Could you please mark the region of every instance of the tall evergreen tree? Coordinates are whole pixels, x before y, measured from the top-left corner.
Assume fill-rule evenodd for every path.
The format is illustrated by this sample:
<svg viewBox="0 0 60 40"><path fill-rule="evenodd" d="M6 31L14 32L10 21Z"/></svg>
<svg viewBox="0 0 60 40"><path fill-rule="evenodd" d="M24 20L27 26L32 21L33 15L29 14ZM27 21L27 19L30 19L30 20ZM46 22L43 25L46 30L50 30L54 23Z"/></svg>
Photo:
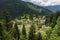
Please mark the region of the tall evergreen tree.
<svg viewBox="0 0 60 40"><path fill-rule="evenodd" d="M10 25L9 27L10 24L9 23L11 20L11 16L10 16L8 11L6 10L5 9L2 13L3 17L5 21L5 25L8 32L9 30Z"/></svg>
<svg viewBox="0 0 60 40"><path fill-rule="evenodd" d="M57 21L57 24L54 28L52 32L49 40L60 40L60 16Z"/></svg>
<svg viewBox="0 0 60 40"><path fill-rule="evenodd" d="M36 28L33 23L30 28L28 40L35 40L35 34L36 30L35 32Z"/></svg>
<svg viewBox="0 0 60 40"><path fill-rule="evenodd" d="M22 40L26 40L27 37L25 25L23 25L22 32L22 38L23 36Z"/></svg>
<svg viewBox="0 0 60 40"><path fill-rule="evenodd" d="M13 37L17 40L21 39L20 38L20 35L18 27L16 23L15 22L15 26L14 30L15 28L13 35Z"/></svg>
<svg viewBox="0 0 60 40"><path fill-rule="evenodd" d="M23 34L26 38L26 29L24 24L22 30L22 36Z"/></svg>

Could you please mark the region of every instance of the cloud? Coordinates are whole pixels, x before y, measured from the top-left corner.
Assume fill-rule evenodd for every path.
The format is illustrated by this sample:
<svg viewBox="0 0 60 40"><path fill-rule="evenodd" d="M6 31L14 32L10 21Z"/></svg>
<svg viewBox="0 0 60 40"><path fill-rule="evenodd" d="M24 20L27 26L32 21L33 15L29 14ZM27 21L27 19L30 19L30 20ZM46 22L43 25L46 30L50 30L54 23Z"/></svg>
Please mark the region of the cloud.
<svg viewBox="0 0 60 40"><path fill-rule="evenodd" d="M49 6L60 5L60 0L25 0L23 1L31 2L37 5L44 6Z"/></svg>

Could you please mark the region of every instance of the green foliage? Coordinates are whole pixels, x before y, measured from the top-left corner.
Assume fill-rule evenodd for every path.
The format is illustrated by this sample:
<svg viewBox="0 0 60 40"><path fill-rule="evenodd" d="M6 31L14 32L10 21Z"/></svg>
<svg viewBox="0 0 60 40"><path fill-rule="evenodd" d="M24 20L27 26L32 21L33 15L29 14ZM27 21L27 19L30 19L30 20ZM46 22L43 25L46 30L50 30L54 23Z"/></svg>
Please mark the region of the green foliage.
<svg viewBox="0 0 60 40"><path fill-rule="evenodd" d="M22 34L23 40L26 40L27 36L25 25L23 25L22 32Z"/></svg>
<svg viewBox="0 0 60 40"><path fill-rule="evenodd" d="M7 10L6 10L2 12L3 17L5 21L5 26L7 31L9 31L9 29L11 26L9 22L11 21L11 18Z"/></svg>
<svg viewBox="0 0 60 40"><path fill-rule="evenodd" d="M50 15L51 16L46 15L47 21L46 19L46 24L52 27L53 29L57 23L58 22L56 22L59 16L60 16L60 12L58 10L57 12Z"/></svg>
<svg viewBox="0 0 60 40"><path fill-rule="evenodd" d="M35 32L36 29L34 25L35 24L31 25L30 29L29 34L28 40L35 40L35 34L36 30Z"/></svg>
<svg viewBox="0 0 60 40"><path fill-rule="evenodd" d="M49 10L39 6L35 5L31 3L26 2L28 3L18 0L12 0L2 1L1 3L1 0L0 1L0 7L1 5L0 9L2 9L0 11L3 11L2 8L4 9L8 9L8 11L9 11L11 16L14 18L17 16L20 16L26 13L28 14L32 14L31 15L33 14L40 15L46 15L52 13L53 13L53 12ZM0 15L1 15L1 14L0 13Z"/></svg>
<svg viewBox="0 0 60 40"><path fill-rule="evenodd" d="M37 11L38 10L41 11L42 9L40 10L40 9L37 9L37 7L35 8L32 3L32 5L28 4L28 6L30 9L27 8L27 10L25 9L25 11L28 11L28 12L25 12L22 9L23 12L22 15L20 15L20 20L18 16L16 17L17 20L12 20L10 15L8 11L2 11L2 13L3 15L2 16L4 17L0 20L0 40L60 40L60 16L59 15L60 12L58 12L54 14L51 14L51 15L46 15L46 18L47 20L46 20L46 23L43 25L40 24L40 21L42 19L42 16L35 14L35 11ZM31 10L31 8L34 8ZM34 10L34 12L31 11ZM30 8L29 6L31 6ZM42 12L44 12L43 10ZM30 14L30 12L32 13ZM23 13L25 13L23 14ZM29 28L27 29L27 28ZM11 0L12 1L12 0ZM24 5L24 4L23 5ZM36 10L37 9L37 10ZM29 11L28 10L29 10ZM33 14L34 13L34 14ZM58 20L57 20L58 19ZM36 35L37 34L37 35Z"/></svg>
<svg viewBox="0 0 60 40"><path fill-rule="evenodd" d="M35 40L42 40L42 38L41 33L38 33L37 35L37 39Z"/></svg>
<svg viewBox="0 0 60 40"><path fill-rule="evenodd" d="M3 28L1 22L0 24L0 40L4 39L3 38L3 32L2 34Z"/></svg>
<svg viewBox="0 0 60 40"><path fill-rule="evenodd" d="M51 40L60 40L60 16L57 21L57 24L54 28L51 34L50 39Z"/></svg>
<svg viewBox="0 0 60 40"><path fill-rule="evenodd" d="M20 35L17 24L15 24L15 28L13 29L15 29L13 33L13 37L17 40L19 40L20 36Z"/></svg>
<svg viewBox="0 0 60 40"><path fill-rule="evenodd" d="M22 32L22 34L26 36L26 32L25 25L23 25Z"/></svg>

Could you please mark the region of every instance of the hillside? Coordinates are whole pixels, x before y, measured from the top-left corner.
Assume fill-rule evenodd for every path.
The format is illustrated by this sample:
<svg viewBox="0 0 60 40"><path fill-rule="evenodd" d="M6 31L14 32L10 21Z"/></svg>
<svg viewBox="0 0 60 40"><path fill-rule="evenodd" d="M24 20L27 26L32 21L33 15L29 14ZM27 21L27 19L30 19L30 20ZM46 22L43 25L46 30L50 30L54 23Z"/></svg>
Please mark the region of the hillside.
<svg viewBox="0 0 60 40"><path fill-rule="evenodd" d="M7 9L12 16L14 17L19 16L25 13L32 14L30 15L35 14L40 15L44 15L52 13L51 11L42 7L35 5L31 3L26 2L18 0L0 0L0 15L1 13L1 12Z"/></svg>

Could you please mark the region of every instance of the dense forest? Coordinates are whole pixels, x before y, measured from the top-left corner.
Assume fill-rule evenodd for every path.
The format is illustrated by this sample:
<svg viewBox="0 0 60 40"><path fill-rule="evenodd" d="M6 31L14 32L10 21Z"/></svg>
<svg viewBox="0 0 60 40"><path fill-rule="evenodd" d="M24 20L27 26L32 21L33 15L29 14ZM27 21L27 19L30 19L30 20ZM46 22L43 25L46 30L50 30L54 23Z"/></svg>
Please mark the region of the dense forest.
<svg viewBox="0 0 60 40"><path fill-rule="evenodd" d="M8 9L7 11L3 11L1 15L0 22L0 40L60 40L60 11L58 11L55 13L48 15L40 16L42 15L37 15L35 14L31 15L28 13L29 14L25 14L15 17L17 18L14 18L9 14Z"/></svg>
<svg viewBox="0 0 60 40"><path fill-rule="evenodd" d="M40 6L38 6L34 4L27 2L26 2L19 0L0 0L0 40L60 40L60 11L52 12L52 11Z"/></svg>

